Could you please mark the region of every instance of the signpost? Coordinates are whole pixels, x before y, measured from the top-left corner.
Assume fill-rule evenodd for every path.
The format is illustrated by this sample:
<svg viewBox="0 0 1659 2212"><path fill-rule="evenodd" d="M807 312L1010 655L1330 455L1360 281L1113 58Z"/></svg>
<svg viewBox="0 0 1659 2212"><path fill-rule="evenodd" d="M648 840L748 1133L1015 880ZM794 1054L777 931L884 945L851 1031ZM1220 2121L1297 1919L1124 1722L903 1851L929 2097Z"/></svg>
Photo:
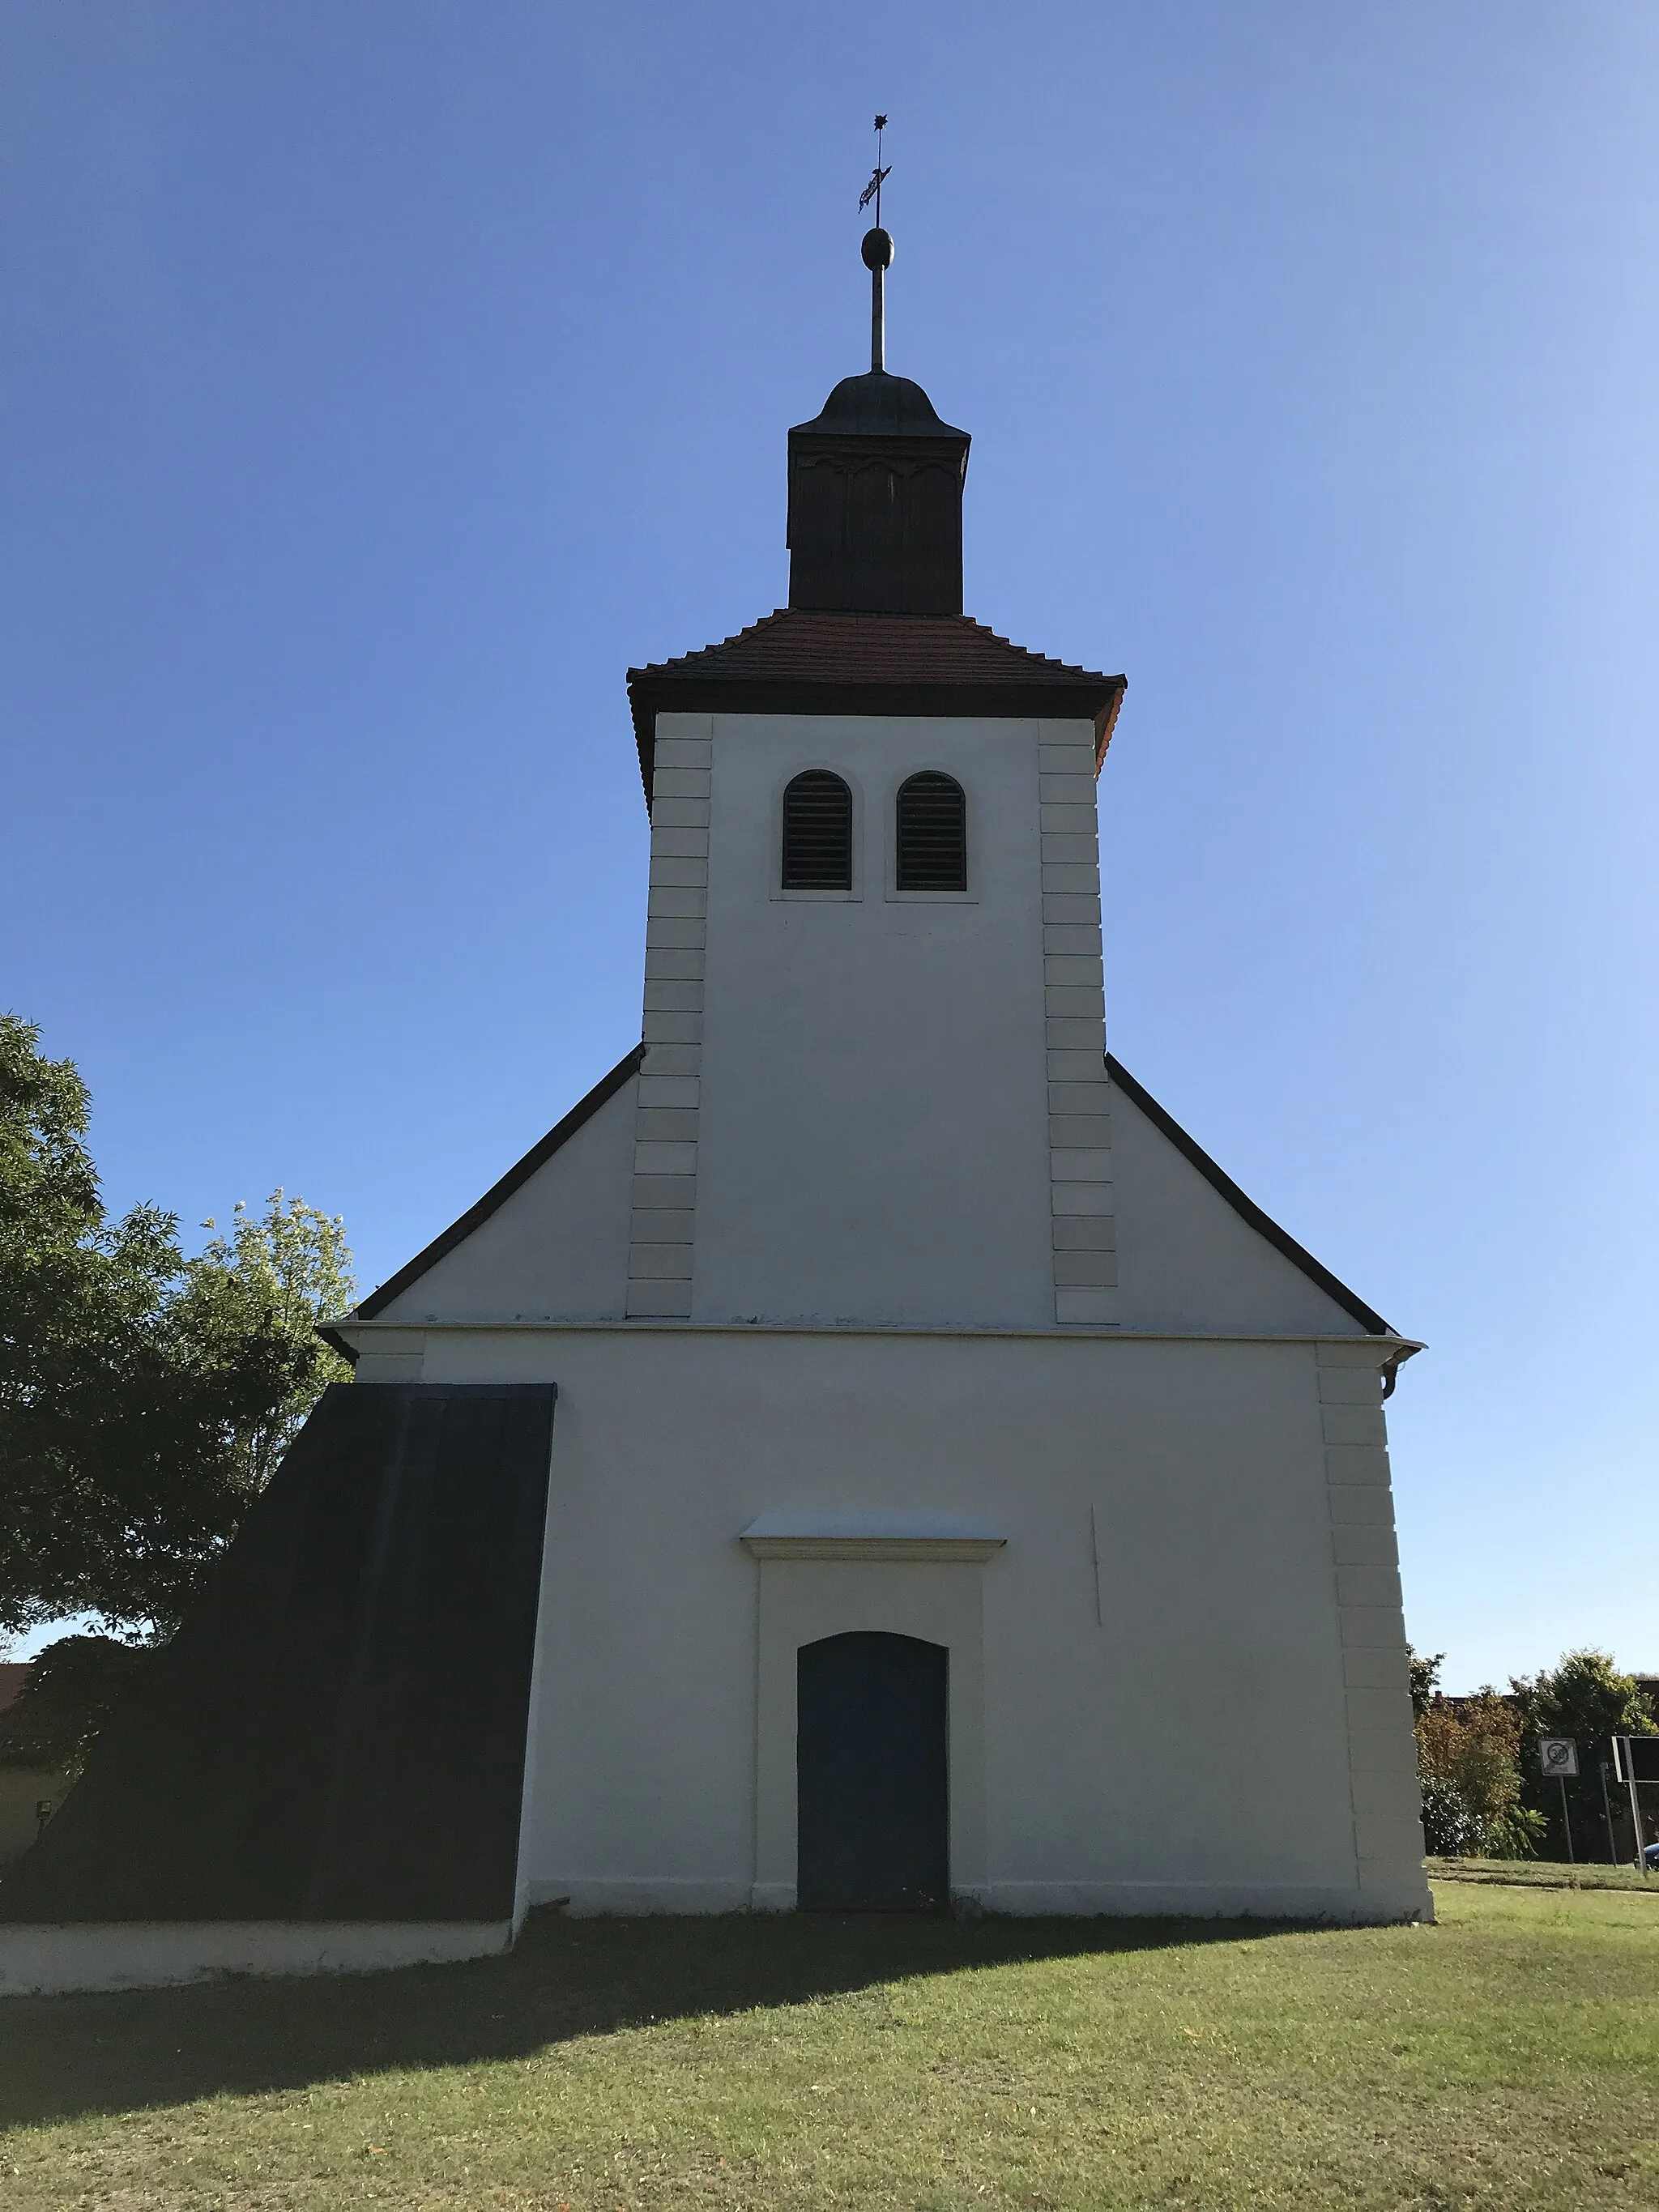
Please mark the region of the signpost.
<svg viewBox="0 0 1659 2212"><path fill-rule="evenodd" d="M1616 1863L1616 1849L1607 1784L1609 1767L1607 1760L1598 1761L1598 1770L1604 1810L1604 1819L1607 1830L1610 1865Z"/></svg>
<svg viewBox="0 0 1659 2212"><path fill-rule="evenodd" d="M1644 1839L1638 1790L1639 1783L1659 1783L1659 1736L1615 1736L1612 1739L1616 1777L1628 1786L1635 1846L1635 1863L1638 1869L1646 1873Z"/></svg>
<svg viewBox="0 0 1659 2212"><path fill-rule="evenodd" d="M1576 1863L1570 1820L1565 1781L1579 1774L1576 1740L1544 1738L1540 1740L1540 1756L1543 1774L1556 1776L1560 1788L1563 1820L1569 1863Z"/></svg>

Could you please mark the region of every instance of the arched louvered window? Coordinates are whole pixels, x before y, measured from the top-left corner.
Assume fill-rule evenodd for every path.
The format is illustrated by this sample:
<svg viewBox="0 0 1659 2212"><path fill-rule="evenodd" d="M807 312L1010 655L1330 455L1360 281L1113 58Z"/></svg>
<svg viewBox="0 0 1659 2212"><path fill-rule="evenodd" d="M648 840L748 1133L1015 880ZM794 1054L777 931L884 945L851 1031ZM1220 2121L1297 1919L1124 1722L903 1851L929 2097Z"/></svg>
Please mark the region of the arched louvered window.
<svg viewBox="0 0 1659 2212"><path fill-rule="evenodd" d="M850 789L840 777L827 770L813 769L797 775L787 787L783 800L781 887L786 890L852 890L853 805Z"/></svg>
<svg viewBox="0 0 1659 2212"><path fill-rule="evenodd" d="M899 890L964 891L967 887L966 816L964 792L951 776L930 770L909 777L897 793L897 849L896 886Z"/></svg>

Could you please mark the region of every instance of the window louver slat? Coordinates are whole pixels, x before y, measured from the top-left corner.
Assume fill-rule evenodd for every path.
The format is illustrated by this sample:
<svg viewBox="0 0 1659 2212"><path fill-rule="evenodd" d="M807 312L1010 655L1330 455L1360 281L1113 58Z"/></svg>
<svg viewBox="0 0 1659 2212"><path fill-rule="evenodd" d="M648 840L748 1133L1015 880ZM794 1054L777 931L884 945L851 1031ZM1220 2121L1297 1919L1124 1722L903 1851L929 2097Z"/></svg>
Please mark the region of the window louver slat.
<svg viewBox="0 0 1659 2212"><path fill-rule="evenodd" d="M966 890L965 798L961 787L953 779L939 772L924 772L908 779L899 791L897 800L897 888L901 890Z"/></svg>
<svg viewBox="0 0 1659 2212"><path fill-rule="evenodd" d="M839 777L826 770L805 771L791 781L784 793L781 884L784 889L850 890L852 884L852 799L849 788Z"/></svg>

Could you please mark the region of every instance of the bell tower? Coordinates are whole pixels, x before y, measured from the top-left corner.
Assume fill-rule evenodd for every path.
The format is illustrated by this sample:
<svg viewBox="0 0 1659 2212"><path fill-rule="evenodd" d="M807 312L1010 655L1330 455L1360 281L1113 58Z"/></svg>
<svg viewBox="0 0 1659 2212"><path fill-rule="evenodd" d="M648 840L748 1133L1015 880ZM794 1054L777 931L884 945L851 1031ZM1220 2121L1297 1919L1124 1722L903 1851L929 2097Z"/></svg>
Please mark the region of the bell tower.
<svg viewBox="0 0 1659 2212"><path fill-rule="evenodd" d="M963 613L963 501L969 437L941 418L921 386L885 368L884 285L893 241L878 223L862 241L872 291L871 369L838 382L819 414L788 433L789 605L718 646L629 674L630 699L653 825L641 1073L638 1084L627 1314L641 1320L951 1330L1115 1325L1115 1243L1103 1015L1095 780L1124 682L1016 647Z"/></svg>

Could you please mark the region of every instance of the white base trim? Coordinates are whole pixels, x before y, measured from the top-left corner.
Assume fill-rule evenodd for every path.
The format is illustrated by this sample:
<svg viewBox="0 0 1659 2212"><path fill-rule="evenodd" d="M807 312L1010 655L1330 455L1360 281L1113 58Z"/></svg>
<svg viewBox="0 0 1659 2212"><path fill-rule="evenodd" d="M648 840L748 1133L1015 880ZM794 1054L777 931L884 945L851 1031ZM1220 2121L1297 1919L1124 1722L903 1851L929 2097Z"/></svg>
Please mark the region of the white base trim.
<svg viewBox="0 0 1659 2212"><path fill-rule="evenodd" d="M952 1887L955 1902L996 1913L1021 1917L1292 1919L1351 1925L1388 1924L1434 1919L1432 1895L1419 1876L1382 1887L1305 1884L1171 1882L1000 1881ZM569 1879L531 1883L532 1904L565 1900L573 1917L698 1916L735 1912L787 1913L798 1909L795 1885L771 1881L752 1884L665 1877L632 1880Z"/></svg>
<svg viewBox="0 0 1659 2212"><path fill-rule="evenodd" d="M1396 1890L1304 1884L1271 1883L993 1881L975 1892L989 1911L1023 1917L1079 1917L1295 1919L1364 1925L1434 1919L1431 1893L1419 1878L1414 1886L1403 1884Z"/></svg>
<svg viewBox="0 0 1659 2212"><path fill-rule="evenodd" d="M124 1923L0 1926L0 1996L120 1990L184 1984L222 1974L291 1975L375 1972L425 1963L447 1963L503 1952L512 1945L512 1923Z"/></svg>
<svg viewBox="0 0 1659 2212"><path fill-rule="evenodd" d="M563 1901L571 1917L698 1916L740 1912L750 1907L750 1887L747 1882L714 1879L662 1877L605 1879L570 1876L532 1881L528 1886L531 1905Z"/></svg>

